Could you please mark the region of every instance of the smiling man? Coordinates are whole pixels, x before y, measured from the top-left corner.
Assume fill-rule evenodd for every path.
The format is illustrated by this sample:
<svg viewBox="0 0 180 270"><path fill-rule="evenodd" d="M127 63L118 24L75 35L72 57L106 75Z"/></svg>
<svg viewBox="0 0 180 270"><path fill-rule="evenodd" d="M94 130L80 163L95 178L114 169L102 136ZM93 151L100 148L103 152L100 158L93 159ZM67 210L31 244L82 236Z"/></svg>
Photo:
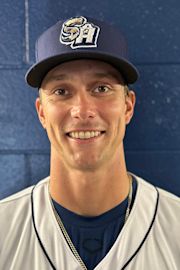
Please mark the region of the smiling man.
<svg viewBox="0 0 180 270"><path fill-rule="evenodd" d="M135 100L135 94L131 91L127 92L121 75L112 65L98 60L91 60L79 60L69 61L58 66L48 72L42 82L40 90L40 97L36 101L36 105L40 121L47 131L51 144L51 178L50 191L53 198L62 205L74 212L81 215L92 216L96 216L107 211L115 206L126 197L129 189L129 178L127 173L124 159L123 142L125 127L132 117ZM90 207L93 203L94 207Z"/></svg>
<svg viewBox="0 0 180 270"><path fill-rule="evenodd" d="M26 80L29 85L39 89L39 96L36 100L36 108L41 124L46 131L50 141L51 151L50 176L40 182L36 185L1 201L0 210L1 217L0 226L0 269L25 269L94 270L147 269L145 270L177 270L180 264L180 244L178 240L180 225L180 200L175 196L152 185L140 178L127 171L124 154L123 141L125 135L126 125L130 122L134 112L135 100L135 93L127 86L138 79L138 71L127 58L126 42L122 34L113 27L99 21L81 16L58 22L41 35L36 44L36 62L29 70L26 75Z"/></svg>

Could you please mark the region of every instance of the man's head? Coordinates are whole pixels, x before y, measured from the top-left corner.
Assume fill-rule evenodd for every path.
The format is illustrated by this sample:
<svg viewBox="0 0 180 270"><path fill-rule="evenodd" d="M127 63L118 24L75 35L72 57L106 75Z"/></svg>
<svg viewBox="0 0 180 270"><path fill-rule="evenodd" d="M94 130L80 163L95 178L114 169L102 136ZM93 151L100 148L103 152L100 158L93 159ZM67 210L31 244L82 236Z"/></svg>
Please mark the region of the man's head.
<svg viewBox="0 0 180 270"><path fill-rule="evenodd" d="M117 160L123 152L123 140L126 126L130 121L133 115L135 102L135 95L133 91L128 90L128 83L134 82L138 76L137 70L126 58L126 50L125 41L120 33L118 41L110 45L109 26L104 29L93 22L93 24L82 16L79 20L77 18L66 21L60 29L58 24L46 31L40 38L37 44L38 55L37 62L28 72L26 78L28 83L32 86L40 88L40 97L36 101L36 107L40 121L46 130L51 143L51 148L53 155L57 157L66 167L82 170L94 170L110 162L112 163L117 162ZM111 29L112 40L115 33ZM79 26L82 22L81 20L85 20L83 25Z"/></svg>

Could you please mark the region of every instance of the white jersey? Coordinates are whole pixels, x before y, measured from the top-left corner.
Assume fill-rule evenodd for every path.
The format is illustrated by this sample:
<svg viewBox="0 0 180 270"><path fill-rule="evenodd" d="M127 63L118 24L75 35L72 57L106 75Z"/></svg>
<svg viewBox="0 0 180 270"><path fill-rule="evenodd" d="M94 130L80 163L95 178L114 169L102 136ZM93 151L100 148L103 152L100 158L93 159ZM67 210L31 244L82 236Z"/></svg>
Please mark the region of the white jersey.
<svg viewBox="0 0 180 270"><path fill-rule="evenodd" d="M73 254L64 237L55 218L49 196L48 189L49 177L39 182L35 187L31 187L5 199L0 202L0 269L5 270L50 270L54 269L59 270L82 270L81 266ZM154 186L135 176L138 183L136 197L129 217L114 244L108 253L93 270L124 270L180 270L180 198L160 189L156 189Z"/></svg>

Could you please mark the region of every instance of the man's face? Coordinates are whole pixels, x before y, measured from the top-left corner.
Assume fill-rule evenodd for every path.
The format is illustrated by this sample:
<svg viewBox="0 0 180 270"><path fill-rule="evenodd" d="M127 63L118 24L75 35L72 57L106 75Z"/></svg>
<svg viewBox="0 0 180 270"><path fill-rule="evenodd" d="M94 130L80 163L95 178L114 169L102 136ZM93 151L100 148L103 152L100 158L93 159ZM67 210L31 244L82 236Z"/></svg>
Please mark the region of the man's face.
<svg viewBox="0 0 180 270"><path fill-rule="evenodd" d="M51 144L51 153L59 159L68 169L87 170L92 171L112 163L119 160L123 150L123 140L125 132L125 127L129 122L132 116L135 102L135 95L131 90L127 97L124 90L124 84L121 75L117 70L107 63L95 60L76 60L61 64L53 69L47 74L42 83L40 92L41 98L37 98L36 102L36 106L41 123L46 130Z"/></svg>

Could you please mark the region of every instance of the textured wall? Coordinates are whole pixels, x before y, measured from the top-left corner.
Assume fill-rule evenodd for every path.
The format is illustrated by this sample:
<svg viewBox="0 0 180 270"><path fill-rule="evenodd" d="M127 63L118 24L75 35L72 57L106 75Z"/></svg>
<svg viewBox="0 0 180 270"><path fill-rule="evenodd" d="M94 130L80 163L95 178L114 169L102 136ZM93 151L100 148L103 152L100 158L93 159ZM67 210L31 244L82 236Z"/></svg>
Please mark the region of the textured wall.
<svg viewBox="0 0 180 270"><path fill-rule="evenodd" d="M34 107L34 103L37 93L26 85L24 81L24 74L34 60L34 44L36 39L41 32L61 18L65 18L77 15L91 16L108 21L121 27L129 42L129 48L131 59L139 68L141 75L139 82L134 86L137 96L137 103L134 120L128 127L125 145L128 169L146 178L151 182L170 191L180 195L180 168L179 164L180 156L180 88L179 84L180 72L180 2L176 0L155 0L146 1L142 0L120 0L102 0L98 1L48 0L1 0L0 5L0 109L0 199L36 182L43 177L49 174L49 144L45 133L38 121Z"/></svg>

